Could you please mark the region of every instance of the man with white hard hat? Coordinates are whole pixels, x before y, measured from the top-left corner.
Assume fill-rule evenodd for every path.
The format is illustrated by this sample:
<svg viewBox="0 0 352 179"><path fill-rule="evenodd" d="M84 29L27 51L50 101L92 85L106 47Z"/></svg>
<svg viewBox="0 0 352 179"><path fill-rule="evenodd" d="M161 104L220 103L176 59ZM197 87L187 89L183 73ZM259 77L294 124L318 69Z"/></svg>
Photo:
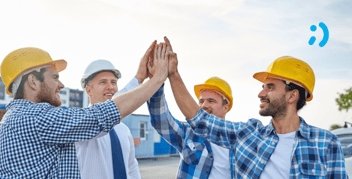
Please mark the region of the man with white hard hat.
<svg viewBox="0 0 352 179"><path fill-rule="evenodd" d="M140 173L138 167L138 163L135 157L135 149L132 135L128 127L123 123L118 123L109 133L105 132L100 133L97 137L87 141L75 142L79 167L83 179L93 178L94 179L113 179L118 177L126 179L140 179ZM81 86L88 94L90 101L90 105L103 102L125 92L132 90L141 84L147 76L145 65L141 63L135 76L122 90L118 91L117 80L122 77L120 71L114 67L112 63L106 60L97 60L90 63L87 67L81 80ZM119 148L115 149L113 143L119 143ZM122 155L117 155L113 154L118 150Z"/></svg>
<svg viewBox="0 0 352 179"><path fill-rule="evenodd" d="M234 170L234 174L235 178L249 178L254 179L259 178L263 179L282 178L286 179L293 178L326 178L343 179L348 178L345 169L344 157L342 152L341 145L337 137L330 132L307 124L303 118L298 115L298 111L309 101L313 100L313 90L315 82L315 76L313 70L306 62L290 56L284 56L277 59L269 65L265 72L254 73L253 77L263 83L263 88L258 95L261 101L259 114L263 116L271 116L272 119L269 125L265 126L257 119L249 119L248 122L235 122L227 121L209 113L199 107L189 94L181 79L179 73L169 74L169 79L178 105L195 133L207 139L216 144L236 151L234 158L231 159ZM174 63L170 61L169 66Z"/></svg>
<svg viewBox="0 0 352 179"><path fill-rule="evenodd" d="M66 178L70 179L81 178L78 163L75 146L75 142L83 141L91 139L97 136L102 132L108 132L124 118L135 110L151 97L163 83L166 80L168 71L168 52L165 45L156 45L154 41L141 60L141 64L146 65L154 46L154 65L157 68L155 77L132 91L125 93L103 103L98 103L84 109L74 108L63 109L59 107L61 104L59 93L64 86L59 79L59 72L65 69L67 64L65 60L59 60L53 61L50 56L46 51L36 48L24 48L18 49L8 54L2 62L1 67L1 76L5 85L7 94L12 94L16 97L6 106L7 112L4 118L5 122L0 127L0 178Z"/></svg>

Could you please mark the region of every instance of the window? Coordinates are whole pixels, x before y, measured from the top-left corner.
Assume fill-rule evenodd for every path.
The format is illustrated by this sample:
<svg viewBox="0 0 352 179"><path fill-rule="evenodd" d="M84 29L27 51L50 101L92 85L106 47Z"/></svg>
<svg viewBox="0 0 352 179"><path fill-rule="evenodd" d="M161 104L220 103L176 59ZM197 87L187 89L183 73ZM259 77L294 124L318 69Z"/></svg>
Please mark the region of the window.
<svg viewBox="0 0 352 179"><path fill-rule="evenodd" d="M140 140L146 140L147 138L147 122L143 121L141 121L140 124Z"/></svg>
<svg viewBox="0 0 352 179"><path fill-rule="evenodd" d="M62 90L61 89L59 93L65 95L66 95L66 91Z"/></svg>
<svg viewBox="0 0 352 179"><path fill-rule="evenodd" d="M72 101L70 101L69 107L74 107L74 102Z"/></svg>
<svg viewBox="0 0 352 179"><path fill-rule="evenodd" d="M61 100L62 102L62 104L66 104L66 100Z"/></svg>

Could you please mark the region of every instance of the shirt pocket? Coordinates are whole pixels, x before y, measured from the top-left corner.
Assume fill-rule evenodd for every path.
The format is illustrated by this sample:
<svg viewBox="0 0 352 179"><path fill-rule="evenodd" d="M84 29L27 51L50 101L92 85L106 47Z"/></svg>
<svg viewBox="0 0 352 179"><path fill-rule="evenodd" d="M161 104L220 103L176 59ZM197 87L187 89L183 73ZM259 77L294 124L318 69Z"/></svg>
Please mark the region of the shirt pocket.
<svg viewBox="0 0 352 179"><path fill-rule="evenodd" d="M312 162L310 163L303 163L299 164L300 172L301 172L302 178L311 178L316 177L318 178L323 177L327 175L327 173L325 165L321 163L316 163Z"/></svg>
<svg viewBox="0 0 352 179"><path fill-rule="evenodd" d="M183 159L187 164L191 164L196 165L198 164L201 157L204 149L205 149L205 145L204 144L199 142L195 142L189 139L190 140L187 140L183 147L182 154Z"/></svg>

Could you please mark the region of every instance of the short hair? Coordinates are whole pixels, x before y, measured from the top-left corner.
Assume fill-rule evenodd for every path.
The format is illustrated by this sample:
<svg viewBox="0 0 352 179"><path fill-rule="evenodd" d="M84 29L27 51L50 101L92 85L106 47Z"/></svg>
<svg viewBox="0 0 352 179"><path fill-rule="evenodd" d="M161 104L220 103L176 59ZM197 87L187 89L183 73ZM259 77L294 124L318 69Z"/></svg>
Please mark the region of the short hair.
<svg viewBox="0 0 352 179"><path fill-rule="evenodd" d="M309 92L306 98L306 94L306 90L302 87L295 84L291 82L288 85L285 80L282 81L286 84L285 89L286 92L296 90L294 89L298 90L299 94L299 99L296 106L297 110L298 111L303 108L306 104L306 99L307 97L308 99L310 95Z"/></svg>
<svg viewBox="0 0 352 179"><path fill-rule="evenodd" d="M39 72L35 70L27 74L22 76L21 82L16 93L15 95L14 93L14 99L23 99L24 91L24 83L28 80L28 76L31 74L35 76L37 80L38 80L43 83L44 81L44 73L46 72L46 68L41 68ZM9 90L10 88L12 92L12 84L11 84Z"/></svg>

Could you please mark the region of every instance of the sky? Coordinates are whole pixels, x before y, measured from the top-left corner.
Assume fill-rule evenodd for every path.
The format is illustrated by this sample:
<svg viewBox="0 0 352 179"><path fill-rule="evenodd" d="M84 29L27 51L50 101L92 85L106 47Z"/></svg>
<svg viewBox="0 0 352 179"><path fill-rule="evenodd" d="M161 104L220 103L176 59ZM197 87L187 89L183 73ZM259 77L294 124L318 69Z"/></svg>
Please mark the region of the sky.
<svg viewBox="0 0 352 179"><path fill-rule="evenodd" d="M246 122L250 117L260 119L265 126L272 118L259 116L259 102L258 94L262 88L262 83L252 77L254 73L264 71L277 58L288 55L298 58L308 63L313 69L316 79L313 98L298 114L309 124L328 130L332 124L344 125L344 121L352 122L352 111L339 111L335 99L352 86L352 0L313 0L291 1L270 0L266 1L254 0L135 0L27 0L0 0L0 55L2 59L13 50L24 47L38 47L48 52L54 60L65 59L68 63L67 69L60 73L60 79L67 88L80 89L80 80L86 67L94 60L103 59L111 61L122 74L122 78L117 82L120 90L135 76L140 59L153 41L162 42L165 35L169 38L174 50L178 55L179 64L178 68L187 88L195 100L194 85L203 83L210 77L217 76L227 81L232 89L234 101L233 107L226 116L226 120ZM168 79L165 83L166 98L172 115L180 120L185 120L174 100ZM325 23L329 31L329 40L323 48L318 45L324 35L319 25L320 21ZM143 105L133 113L139 114L149 114L147 106ZM314 35L317 40L313 45L309 45L308 41ZM310 29L312 24L318 27L314 33Z"/></svg>

